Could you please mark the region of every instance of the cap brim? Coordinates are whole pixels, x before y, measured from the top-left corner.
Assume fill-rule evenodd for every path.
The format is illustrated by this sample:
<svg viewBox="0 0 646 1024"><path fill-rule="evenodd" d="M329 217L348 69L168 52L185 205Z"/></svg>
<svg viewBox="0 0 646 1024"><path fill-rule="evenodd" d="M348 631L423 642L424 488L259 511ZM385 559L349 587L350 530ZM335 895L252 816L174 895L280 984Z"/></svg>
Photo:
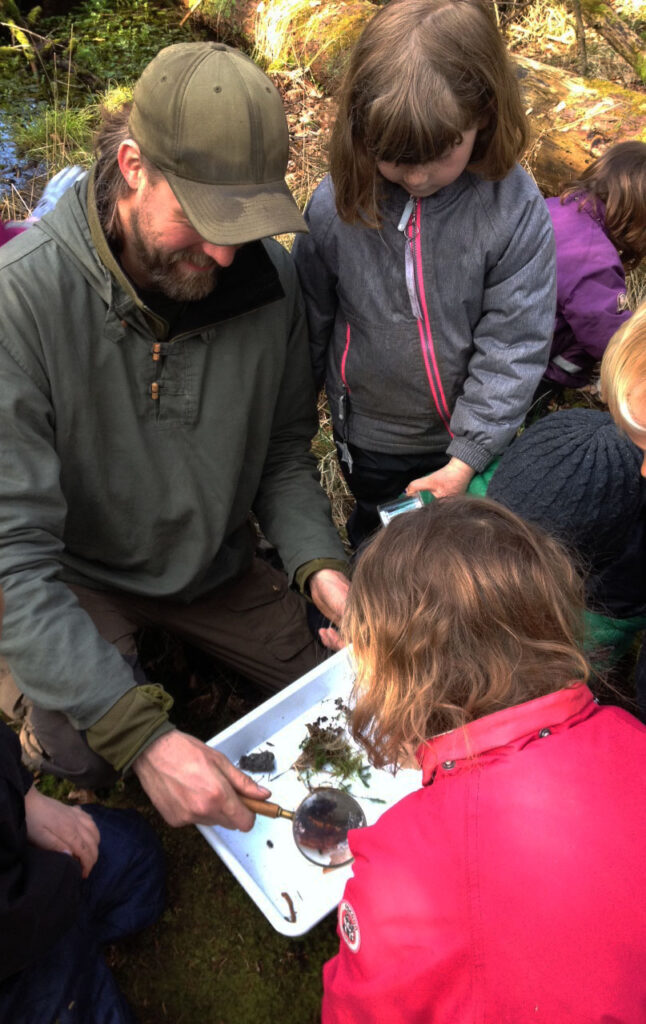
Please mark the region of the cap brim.
<svg viewBox="0 0 646 1024"><path fill-rule="evenodd" d="M284 181L258 184L216 185L187 180L165 170L164 175L191 224L207 242L218 245L238 245L264 237L287 233L308 231L306 223Z"/></svg>

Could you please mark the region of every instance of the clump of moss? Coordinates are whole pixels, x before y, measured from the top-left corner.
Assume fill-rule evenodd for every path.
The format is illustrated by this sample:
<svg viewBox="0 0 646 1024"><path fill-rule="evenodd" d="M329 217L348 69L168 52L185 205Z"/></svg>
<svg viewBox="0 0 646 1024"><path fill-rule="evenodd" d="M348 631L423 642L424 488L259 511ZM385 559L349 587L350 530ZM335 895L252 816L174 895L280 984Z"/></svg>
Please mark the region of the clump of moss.
<svg viewBox="0 0 646 1024"><path fill-rule="evenodd" d="M347 733L346 724L348 708L341 701L337 700L338 714L331 717L321 716L311 723L306 723L307 735L300 745L301 754L293 765L307 784L314 774L325 771L334 778L344 783L357 779L367 787L369 783L370 767L364 763L363 756L351 743Z"/></svg>

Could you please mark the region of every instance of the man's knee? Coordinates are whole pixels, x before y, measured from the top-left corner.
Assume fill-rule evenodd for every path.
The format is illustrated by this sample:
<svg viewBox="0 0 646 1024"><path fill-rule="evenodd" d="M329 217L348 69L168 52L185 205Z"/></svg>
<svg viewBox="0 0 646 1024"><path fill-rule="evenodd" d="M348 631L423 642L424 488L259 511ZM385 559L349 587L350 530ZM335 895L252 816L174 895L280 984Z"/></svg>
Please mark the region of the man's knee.
<svg viewBox="0 0 646 1024"><path fill-rule="evenodd" d="M0 711L11 721L22 720L26 713L28 702L17 686L15 682L8 663L4 657L0 656Z"/></svg>
<svg viewBox="0 0 646 1024"><path fill-rule="evenodd" d="M20 737L24 762L33 770L40 770L71 781L80 787L100 788L112 785L119 777L114 768L88 746L82 734L74 728L63 713L42 709L31 704L22 726Z"/></svg>

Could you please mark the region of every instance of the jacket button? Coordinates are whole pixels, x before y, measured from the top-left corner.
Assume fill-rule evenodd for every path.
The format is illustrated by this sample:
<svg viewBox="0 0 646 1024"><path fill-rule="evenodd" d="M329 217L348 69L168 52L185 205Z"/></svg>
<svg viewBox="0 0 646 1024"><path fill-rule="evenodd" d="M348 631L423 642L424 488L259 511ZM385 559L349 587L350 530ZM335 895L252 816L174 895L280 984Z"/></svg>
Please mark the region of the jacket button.
<svg viewBox="0 0 646 1024"><path fill-rule="evenodd" d="M544 728L539 731L538 737L539 735L539 738L544 738L550 735L551 735L551 730L548 728Z"/></svg>
<svg viewBox="0 0 646 1024"><path fill-rule="evenodd" d="M456 763L455 761L449 760L442 763L442 768L446 770L451 770L455 767Z"/></svg>

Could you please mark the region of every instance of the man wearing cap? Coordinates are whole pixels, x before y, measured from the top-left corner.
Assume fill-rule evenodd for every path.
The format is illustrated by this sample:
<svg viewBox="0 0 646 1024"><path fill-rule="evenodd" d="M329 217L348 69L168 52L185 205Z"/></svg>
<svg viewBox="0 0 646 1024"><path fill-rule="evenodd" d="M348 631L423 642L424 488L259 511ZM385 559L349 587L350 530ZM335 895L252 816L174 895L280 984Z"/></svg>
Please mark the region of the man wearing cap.
<svg viewBox="0 0 646 1024"><path fill-rule="evenodd" d="M5 589L6 615L2 652L10 668L1 687L3 707L24 716L21 738L31 764L86 785L106 785L131 766L157 807L169 823L208 822L247 830L254 818L237 796L267 794L218 753L169 724L170 697L143 677L133 637L141 625L158 624L196 643L273 690L315 666L318 651L307 629L304 599L288 588L288 576L331 619L338 622L347 592L343 553L308 447L317 422L302 304L290 256L267 236L306 228L284 181L288 152L287 125L278 92L251 60L221 43L191 43L167 47L150 63L136 86L131 109L108 118L97 140L97 161L89 176L67 191L54 211L0 253L0 578ZM256 557L250 510L281 555L287 577Z"/></svg>

